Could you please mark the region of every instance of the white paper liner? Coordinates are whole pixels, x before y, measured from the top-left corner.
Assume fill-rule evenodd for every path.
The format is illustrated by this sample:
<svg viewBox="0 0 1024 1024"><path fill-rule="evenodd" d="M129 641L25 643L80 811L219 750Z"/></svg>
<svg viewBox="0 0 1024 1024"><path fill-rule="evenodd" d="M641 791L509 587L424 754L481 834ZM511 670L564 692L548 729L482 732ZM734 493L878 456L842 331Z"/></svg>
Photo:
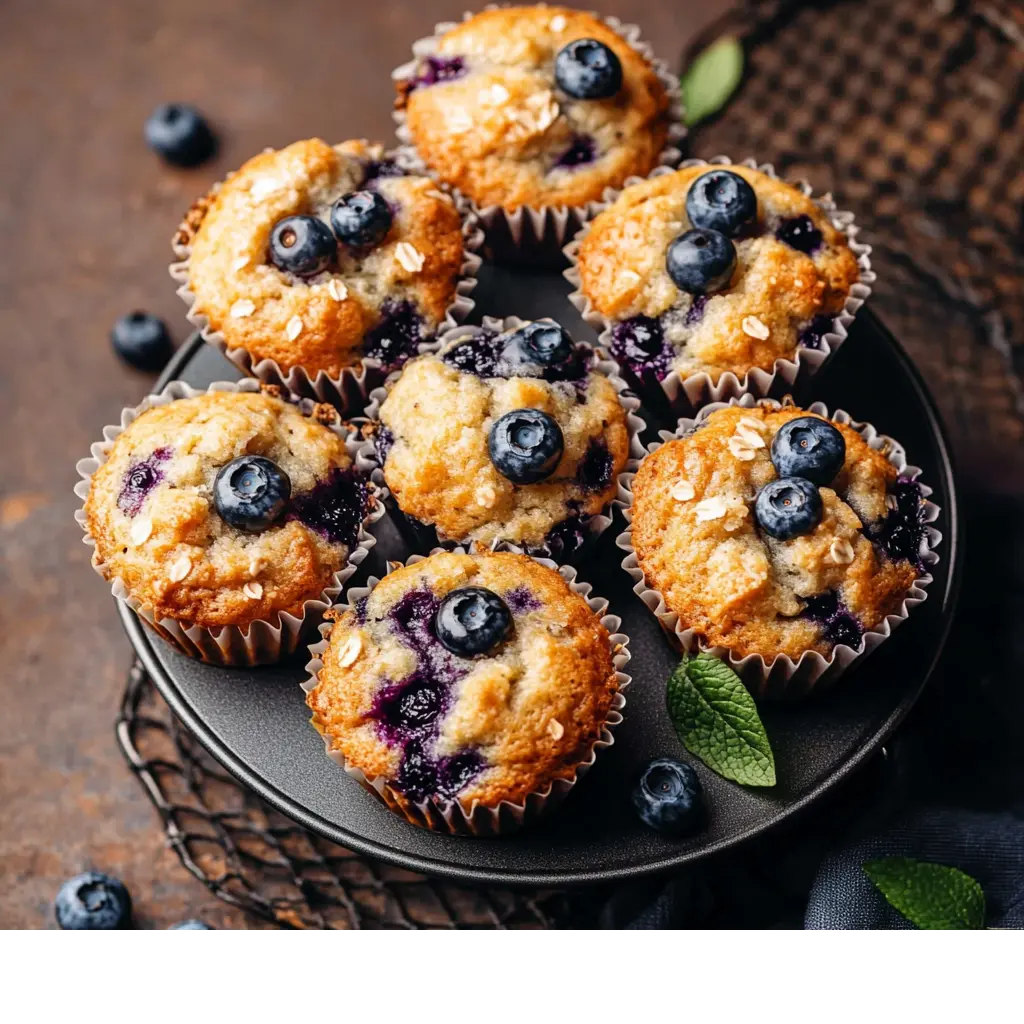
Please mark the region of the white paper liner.
<svg viewBox="0 0 1024 1024"><path fill-rule="evenodd" d="M593 217L603 205L603 200L594 201L579 207L561 205L538 207L523 205L509 212L499 205L478 206L457 190L453 189L475 211L484 229L490 258L499 262L525 259L535 266L541 265L556 268L564 265L563 249L587 220ZM591 15L599 19L649 62L669 96L668 131L665 145L657 158L656 166L673 169L683 156L681 147L687 132L680 82L663 61L655 56L653 48L643 40L639 26L621 22L618 18L591 11ZM418 173L426 173L440 182L439 176L419 155L407 125L405 111L395 109L396 133L401 145L398 151L402 165ZM419 61L435 53L441 36L458 26L459 22L449 21L436 24L433 35L416 40L412 47L414 58L392 71L392 79L398 81L413 75ZM488 4L482 10L495 10L508 5ZM463 21L471 19L477 12L464 12Z"/></svg>
<svg viewBox="0 0 1024 1024"><path fill-rule="evenodd" d="M558 561L573 560L601 536L613 522L612 514L616 507L624 507L633 500L623 485L621 472L616 481L616 493L599 513L580 516L578 522L584 539L576 549L566 554L547 543L535 546L525 546L499 538L488 545L489 550L521 549L535 558L553 558ZM629 459L640 459L645 452L639 436L647 426L639 414L640 401L620 375L618 364L595 349L595 359L589 370L605 375L615 389L626 414L626 422L629 439ZM433 542L445 547L469 543L474 550L481 549L477 543L443 537L432 524L423 523L405 514L387 486L382 467L377 459L373 435L364 442L362 458L374 466L371 477L379 495L392 502L396 511L415 529L431 531ZM517 317L500 318L484 316L480 326L467 325L450 330L438 338L438 350L463 337L471 337L481 328L498 333L515 330L529 322ZM389 392L390 386L401 376L401 371L395 371L383 386L371 392L365 414L366 419L375 424L379 421L380 409Z"/></svg>
<svg viewBox="0 0 1024 1024"><path fill-rule="evenodd" d="M628 648L629 637L620 631L621 618L608 612L609 601L591 594L591 585L577 580L575 568L558 565L549 559L537 558L537 562L558 572L574 592L581 595L609 633L618 688L612 700L607 718L596 741L577 765L571 778L554 780L543 789L529 793L522 803L501 802L497 807L489 808L475 801L467 810L458 799L447 800L432 797L420 802L411 801L381 777L369 777L360 769L348 764L343 754L332 747L330 736L323 735L327 755L347 773L391 809L415 825L437 831L483 838L505 835L533 822L559 805L594 764L599 751L614 745L613 730L623 721L624 692L633 678L624 671L631 658ZM333 623L327 621L320 628L323 640L309 647L311 659L305 667L309 677L300 685L307 695L317 684ZM351 588L346 595L346 604L337 606L340 612L347 611L369 595L381 580L371 576L365 586ZM405 563L391 562L388 573L424 560L427 556L415 553ZM448 550L436 547L429 555L434 555ZM466 553L460 546L455 553Z"/></svg>
<svg viewBox="0 0 1024 1024"><path fill-rule="evenodd" d="M811 186L803 180L790 183L817 204L836 229L844 233L857 260L860 272L841 310L833 319L833 330L824 335L817 350L798 345L792 358L778 358L770 371L754 367L741 377L731 372L723 373L716 383L706 371L684 378L673 369L659 383L671 408L679 415L691 415L709 402L722 402L748 393L758 397L791 390L799 379L816 373L847 339L849 326L870 294L877 276L871 269L869 245L857 241L858 228L851 212L839 210L830 193L814 198ZM571 265L563 274L573 287L569 299L587 322L599 332L599 345L610 354L614 322L605 319L582 292L577 260L579 249L595 217L614 203L623 190L609 189L576 236L563 250ZM718 155L709 160L687 159L678 168L735 164L728 156ZM760 171L773 178L778 178L772 164L759 164L751 157L737 165ZM673 173L674 168L656 168L648 178ZM647 180L635 176L625 183L624 188ZM634 376L626 369L627 377Z"/></svg>
<svg viewBox="0 0 1024 1024"><path fill-rule="evenodd" d="M196 309L196 297L189 287L189 263L192 246L175 241L171 243L177 260L169 266L170 277L178 284L177 293L189 307L186 317L206 342L214 346L244 374L255 377L264 383L283 387L295 396L333 404L345 417L361 413L371 390L386 380L389 370L379 359L366 357L343 369L339 376L333 378L321 369L312 378L301 365L286 370L274 360L267 358L258 361L243 347L229 347L223 333L211 329L209 319ZM478 254L484 243L484 233L476 215L465 201L448 188L462 221L464 258L453 299L431 339L419 345L419 353L435 350L437 335L465 321L476 305L470 295L477 285L477 276L482 260ZM207 195L213 195L224 185L223 180L212 186ZM398 161L398 154L388 151L383 158Z"/></svg>
<svg viewBox="0 0 1024 1024"><path fill-rule="evenodd" d="M384 503L374 495L371 487L371 508L345 564L333 577L331 584L322 591L320 598L303 603L301 617L281 611L268 620L255 620L247 627L227 626L210 629L182 620L168 618L156 619L152 610L130 595L123 581L117 576L110 582L113 595L133 610L143 623L184 654L212 664L227 666L253 666L277 662L297 649L307 627L320 618L377 541L365 528L384 514ZM258 392L262 386L258 380L246 379L238 382L216 382L199 391L180 381L173 381L158 394L150 394L139 406L122 410L120 423L104 427L102 440L91 445L92 456L78 461L76 468L81 478L73 490L83 503L75 513L75 520L87 532L84 506L92 476L106 460L116 438L146 410L178 400L216 391ZM371 467L362 456L362 442L357 433L339 423L328 427L344 439L347 452L357 470L368 475ZM86 532L82 541L92 549L93 568L102 576L94 539ZM313 402L299 401L299 408L308 413Z"/></svg>
<svg viewBox="0 0 1024 1024"><path fill-rule="evenodd" d="M755 696L768 699L801 696L820 686L832 683L858 659L874 650L927 596L926 589L933 580L932 571L940 559L934 549L941 543L942 535L935 527L927 526L920 553L926 571L916 579L897 612L889 615L873 630L866 631L858 649L838 644L827 659L815 651L807 651L795 662L786 655L779 655L768 663L758 654L740 658L726 648L707 645L697 630L683 628L677 614L668 607L661 593L648 586L632 545L632 483L640 464L634 463L624 481L630 497L624 513L628 526L616 539L617 546L627 553L621 564L634 582L633 590L653 613L675 646L686 652L707 651L727 661ZM922 469L908 464L903 447L890 437L878 433L871 424L856 421L842 409L830 414L824 403L816 402L808 407L808 411L854 428L871 448L883 452L901 476L917 482L925 499L934 492L918 480ZM676 432L660 431L661 441L651 443L646 450L650 454L669 441L690 434L716 410L730 406L753 408L759 404L781 409L783 403L770 399L757 399L749 394L728 401L706 405L694 419L680 419ZM940 508L930 501L924 500L924 523L933 523L939 518Z"/></svg>

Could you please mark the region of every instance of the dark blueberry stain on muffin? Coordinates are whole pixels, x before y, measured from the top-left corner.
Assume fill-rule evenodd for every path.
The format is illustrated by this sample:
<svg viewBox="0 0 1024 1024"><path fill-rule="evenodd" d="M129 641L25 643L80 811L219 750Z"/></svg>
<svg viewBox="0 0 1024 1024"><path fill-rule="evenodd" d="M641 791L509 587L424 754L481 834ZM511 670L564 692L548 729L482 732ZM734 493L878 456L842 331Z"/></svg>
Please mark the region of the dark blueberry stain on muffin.
<svg viewBox="0 0 1024 1024"><path fill-rule="evenodd" d="M506 336L481 329L477 333L449 349L442 357L443 361L457 370L483 378L495 378L508 379L519 376L537 377L552 383L563 381L576 382L578 387L585 387L587 367L592 352L587 345L575 345L571 357L562 362L544 366L530 366L503 358L508 341Z"/></svg>
<svg viewBox="0 0 1024 1024"><path fill-rule="evenodd" d="M925 510L921 488L916 482L906 477L899 477L890 492L895 501L895 507L890 509L873 538L892 560L907 560L920 569L924 569L921 554L922 543L926 535L926 527L924 521Z"/></svg>
<svg viewBox="0 0 1024 1024"><path fill-rule="evenodd" d="M816 227L810 217L806 215L801 215L783 220L776 230L777 238L800 252L811 254L818 250L823 244L822 232Z"/></svg>
<svg viewBox="0 0 1024 1024"><path fill-rule="evenodd" d="M581 549L585 542L586 536L583 525L583 521L577 511L579 503L572 500L566 503L570 510L570 515L552 528L545 537L545 542L552 555L558 557L570 557Z"/></svg>
<svg viewBox="0 0 1024 1024"><path fill-rule="evenodd" d="M380 466L384 465L389 454L394 444L395 439L392 430L386 426L382 425L375 434L374 439L374 448L376 456Z"/></svg>
<svg viewBox="0 0 1024 1024"><path fill-rule="evenodd" d="M513 614L523 614L530 611L538 610L541 606L541 602L524 585L512 589L503 595L506 604Z"/></svg>
<svg viewBox="0 0 1024 1024"><path fill-rule="evenodd" d="M419 73L411 84L413 88L433 85L458 79L467 73L466 63L462 56L442 57L432 56L427 58L420 66Z"/></svg>
<svg viewBox="0 0 1024 1024"><path fill-rule="evenodd" d="M651 377L660 381L668 374L673 356L672 347L666 343L663 329L659 320L644 316L637 316L617 324L613 331L611 349L613 356L640 377Z"/></svg>
<svg viewBox="0 0 1024 1024"><path fill-rule="evenodd" d="M427 678L423 672L418 671L400 682L386 686L378 693L369 716L377 721L379 734L390 745L400 745L414 737L433 732L439 719L446 713L450 704L450 693L447 687L438 681Z"/></svg>
<svg viewBox="0 0 1024 1024"><path fill-rule="evenodd" d="M708 295L698 295L693 297L693 301L685 316L684 325L690 327L699 324L703 318L708 299Z"/></svg>
<svg viewBox="0 0 1024 1024"><path fill-rule="evenodd" d="M365 596L358 599L355 603L354 608L354 612L356 620L359 625L364 625L367 620L368 597Z"/></svg>
<svg viewBox="0 0 1024 1024"><path fill-rule="evenodd" d="M362 188L372 188L378 179L400 177L404 176L404 171L395 161L388 159L369 161L365 166Z"/></svg>
<svg viewBox="0 0 1024 1024"><path fill-rule="evenodd" d="M860 623L841 601L833 590L810 598L807 603L802 615L820 624L823 628L824 639L833 646L845 645L857 650L863 635L863 629Z"/></svg>
<svg viewBox="0 0 1024 1024"><path fill-rule="evenodd" d="M596 157L596 144L594 139L588 135L575 136L566 151L560 155L554 166L558 168L573 168L592 163Z"/></svg>
<svg viewBox="0 0 1024 1024"><path fill-rule="evenodd" d="M148 494L164 477L163 471L159 468L161 463L168 461L172 456L172 448L162 447L154 450L148 457L131 464L124 477L117 501L118 508L127 516L134 517L140 510Z"/></svg>
<svg viewBox="0 0 1024 1024"><path fill-rule="evenodd" d="M419 345L424 339L424 322L413 303L407 300L396 301L388 299L381 306L382 319L379 324L370 331L364 340L364 352L366 356L378 359L389 369L395 369L418 352Z"/></svg>
<svg viewBox="0 0 1024 1024"><path fill-rule="evenodd" d="M611 482L613 466L613 459L603 439L592 439L583 458L579 464L576 475L577 481L582 488L589 491L603 491Z"/></svg>
<svg viewBox="0 0 1024 1024"><path fill-rule="evenodd" d="M317 484L312 490L292 497L286 517L288 521L295 520L300 521L332 543L354 547L359 534L360 527L369 510L369 492L365 480L351 470L334 470L327 479Z"/></svg>
<svg viewBox="0 0 1024 1024"><path fill-rule="evenodd" d="M475 751L463 751L455 755L434 759L426 751L423 742L416 740L408 742L394 785L414 801L421 801L433 796L451 799L483 769L483 759Z"/></svg>
<svg viewBox="0 0 1024 1024"><path fill-rule="evenodd" d="M833 330L834 318L829 315L818 315L811 320L810 324L801 331L798 338L798 344L803 347L814 350L820 349L825 335Z"/></svg>

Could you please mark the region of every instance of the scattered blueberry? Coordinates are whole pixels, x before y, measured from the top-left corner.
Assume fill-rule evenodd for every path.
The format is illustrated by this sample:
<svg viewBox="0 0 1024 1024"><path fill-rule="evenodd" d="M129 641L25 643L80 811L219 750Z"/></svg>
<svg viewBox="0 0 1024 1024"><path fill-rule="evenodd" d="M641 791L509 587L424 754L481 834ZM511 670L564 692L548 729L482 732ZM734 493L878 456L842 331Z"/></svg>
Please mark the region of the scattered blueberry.
<svg viewBox="0 0 1024 1024"><path fill-rule="evenodd" d="M369 716L378 722L382 736L389 744L401 744L411 737L429 731L448 707L450 700L449 689L440 682L427 678L423 671L415 671L413 675L395 684L388 685L378 692Z"/></svg>
<svg viewBox="0 0 1024 1024"><path fill-rule="evenodd" d="M538 409L520 409L505 414L494 423L489 433L489 455L496 469L508 479L517 484L533 483L548 477L555 469L563 453L564 441L561 429L552 417Z"/></svg>
<svg viewBox="0 0 1024 1024"><path fill-rule="evenodd" d="M169 460L173 453L171 447L161 447L153 451L149 456L130 465L122 481L122 485L117 498L117 506L126 516L133 517L140 511L149 492L162 480L164 475L160 464Z"/></svg>
<svg viewBox="0 0 1024 1024"><path fill-rule="evenodd" d="M849 611L836 592L830 591L808 598L802 616L820 623L823 627L824 640L833 645L843 644L857 650L860 645L863 635L863 628L855 616Z"/></svg>
<svg viewBox="0 0 1024 1024"><path fill-rule="evenodd" d="M556 82L563 92L576 99L605 99L613 96L621 89L623 77L622 67L618 57L609 47L593 39L576 39L566 45L556 56L554 68Z"/></svg>
<svg viewBox="0 0 1024 1024"><path fill-rule="evenodd" d="M708 300L707 295L695 295L688 310L686 312L684 319L684 325L688 327L693 327L700 323L703 318Z"/></svg>
<svg viewBox="0 0 1024 1024"><path fill-rule="evenodd" d="M821 314L814 317L811 321L801 332L798 338L799 345L807 349L819 350L825 335L833 331L835 326L833 315Z"/></svg>
<svg viewBox="0 0 1024 1024"><path fill-rule="evenodd" d="M119 318L111 330L110 338L116 353L126 363L136 369L148 372L158 372L165 366L174 352L169 332L163 321L151 314L141 311L135 311Z"/></svg>
<svg viewBox="0 0 1024 1024"><path fill-rule="evenodd" d="M395 300L389 297L381 305L381 321L366 334L363 344L364 356L378 359L389 369L398 368L409 358L417 354L420 344L426 337L425 324L414 303L408 300Z"/></svg>
<svg viewBox="0 0 1024 1024"><path fill-rule="evenodd" d="M146 120L144 132L147 144L167 162L180 167L195 167L210 158L216 150L216 139L207 123L197 110L187 105L172 103L158 106Z"/></svg>
<svg viewBox="0 0 1024 1024"><path fill-rule="evenodd" d="M895 499L896 508L890 510L875 534L888 556L895 560L907 560L921 568L923 564L921 557L921 548L926 532L924 520L925 510L920 485L906 477L901 477L895 483L890 492Z"/></svg>
<svg viewBox="0 0 1024 1024"><path fill-rule="evenodd" d="M437 636L443 646L452 653L464 657L487 653L506 638L512 627L512 615L504 600L497 594L483 587L466 587L451 591L441 602L436 615L435 628Z"/></svg>
<svg viewBox="0 0 1024 1024"><path fill-rule="evenodd" d="M536 368L537 372L543 372L543 368L566 363L575 356L575 346L571 337L562 327L552 321L535 321L527 324L503 336L505 340L501 358L514 370L516 375L533 375L518 373L520 368Z"/></svg>
<svg viewBox="0 0 1024 1024"><path fill-rule="evenodd" d="M785 540L808 533L816 527L821 520L823 512L822 500L816 486L811 481L798 477L775 479L764 486L758 494L755 504L755 516L760 527L770 536L779 540Z"/></svg>
<svg viewBox="0 0 1024 1024"><path fill-rule="evenodd" d="M652 376L661 381L668 373L673 353L670 345L666 344L663 327L660 320L640 315L621 322L613 328L611 351L616 360L626 365L639 376Z"/></svg>
<svg viewBox="0 0 1024 1024"><path fill-rule="evenodd" d="M305 215L297 215L285 218L277 222L272 229L270 241L270 259L280 270L304 277L316 275L326 269L336 257L337 249L336 242L327 225L317 217Z"/></svg>
<svg viewBox="0 0 1024 1024"><path fill-rule="evenodd" d="M378 192L363 190L346 194L336 201L331 210L331 225L338 240L350 246L363 248L378 245L386 236L391 228L393 217L389 204Z"/></svg>
<svg viewBox="0 0 1024 1024"><path fill-rule="evenodd" d="M703 791L698 774L690 765L670 758L657 758L647 765L632 792L633 805L640 819L654 830L669 836L679 837L694 833L703 826L706 814Z"/></svg>
<svg viewBox="0 0 1024 1024"><path fill-rule="evenodd" d="M578 466L576 477L577 481L582 488L589 491L603 491L611 482L614 465L612 456L602 438L596 438L591 440L585 453Z"/></svg>
<svg viewBox="0 0 1024 1024"><path fill-rule="evenodd" d="M130 895L122 882L102 873L91 871L74 877L64 883L58 893L54 904L57 923L62 930L107 930L124 929L130 926L132 907Z"/></svg>
<svg viewBox="0 0 1024 1024"><path fill-rule="evenodd" d="M319 481L312 489L293 497L287 513L288 519L300 521L333 544L343 544L351 548L357 541L362 523L370 509L370 494L364 477L350 469L344 470L336 469L324 480Z"/></svg>
<svg viewBox="0 0 1024 1024"><path fill-rule="evenodd" d="M196 919L189 919L170 926L168 930L214 930L211 926L200 920Z"/></svg>
<svg viewBox="0 0 1024 1024"><path fill-rule="evenodd" d="M753 189L747 181L733 172L724 170L715 170L702 175L693 182L686 198L686 211L693 227L710 229L734 238L757 217L757 198Z"/></svg>
<svg viewBox="0 0 1024 1024"><path fill-rule="evenodd" d="M777 229L776 234L779 239L793 248L804 253L810 254L814 252L822 245L823 239L822 233L814 224L810 217L806 215L800 215L796 217L784 220Z"/></svg>
<svg viewBox="0 0 1024 1024"><path fill-rule="evenodd" d="M690 294L698 295L719 290L728 285L736 264L736 252L732 241L720 232L708 229L697 228L690 230L675 238L668 247L666 258L666 266L669 276L680 289Z"/></svg>
<svg viewBox="0 0 1024 1024"><path fill-rule="evenodd" d="M593 162L596 157L596 144L594 139L590 136L579 135L574 137L569 146L555 162L555 167L573 168Z"/></svg>
<svg viewBox="0 0 1024 1024"><path fill-rule="evenodd" d="M779 477L802 477L820 486L829 486L845 463L846 445L842 433L830 423L813 415L789 420L776 433L771 446L771 459Z"/></svg>
<svg viewBox="0 0 1024 1024"><path fill-rule="evenodd" d="M461 56L447 57L430 56L421 65L420 73L414 81L414 86L428 86L450 81L460 78L466 73L465 61Z"/></svg>
<svg viewBox="0 0 1024 1024"><path fill-rule="evenodd" d="M276 463L262 456L241 456L228 463L218 472L214 485L214 501L218 513L223 520L233 527L251 532L260 532L271 526L283 513L288 503L291 491L291 480Z"/></svg>

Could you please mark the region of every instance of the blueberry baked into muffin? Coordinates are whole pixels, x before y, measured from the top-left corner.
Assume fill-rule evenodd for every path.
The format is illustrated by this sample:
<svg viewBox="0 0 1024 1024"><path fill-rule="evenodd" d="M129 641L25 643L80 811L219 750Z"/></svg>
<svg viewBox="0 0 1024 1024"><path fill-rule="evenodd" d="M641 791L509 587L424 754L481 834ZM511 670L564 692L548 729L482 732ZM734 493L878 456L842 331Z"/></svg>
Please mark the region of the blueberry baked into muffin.
<svg viewBox="0 0 1024 1024"><path fill-rule="evenodd" d="M174 240L175 251L187 261L173 270L184 279L183 297L194 302L192 314L223 339L228 354L246 352L252 364L271 359L285 373L299 367L312 379L321 371L333 379L365 357L395 367L433 337L459 296L460 274L473 260L464 247L462 219L451 198L427 177L405 175L380 147L354 140L335 146L312 138L253 158L189 211Z"/></svg>
<svg viewBox="0 0 1024 1024"><path fill-rule="evenodd" d="M257 620L274 620L282 613L302 618L304 605L340 588L337 574L345 568L359 543L360 531L373 501L365 475L356 468L344 437L326 424L337 421L334 409L319 405L309 416L279 397L255 390L215 391L181 398L146 409L119 434L89 479L82 523L95 546L93 565L108 581L121 580L127 596L147 612L150 619L215 630L228 626L245 630Z"/></svg>
<svg viewBox="0 0 1024 1024"><path fill-rule="evenodd" d="M673 373L684 380L703 373L714 385L727 372L742 381L752 369L772 374L777 360L794 360L799 349L820 349L863 273L856 253L826 211L800 189L748 166L703 164L656 176L627 188L582 232L570 277L579 281L578 298L603 319L608 347L619 363L645 382L661 381Z"/></svg>
<svg viewBox="0 0 1024 1024"><path fill-rule="evenodd" d="M659 163L668 138L673 104L663 76L649 58L598 16L562 7L522 6L489 10L475 15L430 40L428 52L417 46L417 59L397 72L397 108L404 123L399 133L414 145L417 155L440 180L455 187L479 207L578 207L601 197L606 187L619 187L630 175L645 175Z"/></svg>
<svg viewBox="0 0 1024 1024"><path fill-rule="evenodd" d="M327 740L328 750L350 770L358 772L390 806L418 824L463 831L477 808L496 812L503 803L519 806L573 781L617 716L621 701L612 636L583 595L572 588L557 571L526 556L513 553L466 554L441 552L393 571L348 609L336 612L326 646L310 666L316 675L307 685L313 724ZM462 827L457 826L446 809L455 810Z"/></svg>
<svg viewBox="0 0 1024 1024"><path fill-rule="evenodd" d="M796 663L808 651L830 660L838 645L860 650L865 633L878 629L888 615L897 614L916 580L923 575L929 539L923 490L851 426L795 407L763 402L752 407L733 405L712 411L693 433L671 440L644 458L633 483L632 544L646 583L679 618L677 632L691 629L706 646L725 648L735 660L757 654L767 666L781 655Z"/></svg>
<svg viewBox="0 0 1024 1024"><path fill-rule="evenodd" d="M607 506L617 493L617 479L629 455L630 426L616 386L596 365L592 349L575 343L565 330L551 320L503 323L489 318L481 328L460 328L443 337L440 351L410 360L380 406L376 450L387 486L404 515L434 527L443 540L489 547L501 542L568 553L583 543L581 523Z"/></svg>

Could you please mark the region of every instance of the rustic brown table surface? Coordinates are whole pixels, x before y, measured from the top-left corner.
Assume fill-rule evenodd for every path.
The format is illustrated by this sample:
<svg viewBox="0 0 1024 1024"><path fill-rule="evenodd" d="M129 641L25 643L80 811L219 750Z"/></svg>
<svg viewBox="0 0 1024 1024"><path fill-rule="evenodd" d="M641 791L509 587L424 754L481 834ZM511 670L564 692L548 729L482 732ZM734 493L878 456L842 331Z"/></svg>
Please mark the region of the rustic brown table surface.
<svg viewBox="0 0 1024 1024"><path fill-rule="evenodd" d="M299 0L293 3L192 0L147 4L113 0L91 5L64 0L7 0L0 42L0 236L8 240L0 259L0 427L4 439L0 483L0 649L4 674L0 739L0 927L53 927L51 901L63 879L88 867L106 870L124 879L134 896L138 926L160 928L194 915L220 926L245 927L243 916L212 899L165 847L158 819L116 748L112 725L131 655L106 587L93 572L74 517L74 464L123 406L138 402L152 381L121 366L112 355L107 332L118 315L139 307L166 318L179 342L188 334L182 307L167 274L170 235L194 196L259 150L316 135L332 141L353 137L392 139L390 70L407 58L410 41L429 33L436 21L460 16L463 5L439 0L384 0L363 4ZM193 172L169 171L144 147L141 127L151 108L164 101L194 102L215 124L223 144L217 160ZM728 6L728 0L615 0L587 5L640 22L663 56L675 62L689 40Z"/></svg>

